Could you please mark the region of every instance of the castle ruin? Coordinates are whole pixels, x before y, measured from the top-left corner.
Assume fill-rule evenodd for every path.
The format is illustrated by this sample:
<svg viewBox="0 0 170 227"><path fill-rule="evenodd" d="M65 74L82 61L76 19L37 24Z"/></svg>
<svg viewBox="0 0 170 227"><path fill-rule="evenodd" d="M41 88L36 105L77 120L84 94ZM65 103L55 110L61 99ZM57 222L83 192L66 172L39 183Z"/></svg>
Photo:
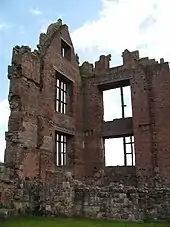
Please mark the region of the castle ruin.
<svg viewBox="0 0 170 227"><path fill-rule="evenodd" d="M170 111L170 72L168 63L161 58L159 62L154 59L140 58L138 50L132 52L125 50L122 54L123 64L117 67L110 68L111 55L101 56L95 65L85 62L80 66L78 56L75 52L67 26L60 20L49 26L46 33L40 34L37 50L32 51L28 46L17 46L13 47L12 61L8 69L8 77L10 81L9 94L10 115L6 137L6 146L4 163L0 167L0 202L3 206L12 207L20 212L37 211L56 215L81 216L96 218L131 220L141 220L149 218L156 219L170 219L170 123L168 119ZM103 91L120 87L122 104L122 117L111 121L104 122ZM122 138L124 149L124 166L105 167L105 141L109 138ZM131 89L132 117L126 117L123 100L123 88L129 85ZM127 154L132 157L135 152L135 163L127 164ZM126 144L130 144L131 152L127 153Z"/></svg>

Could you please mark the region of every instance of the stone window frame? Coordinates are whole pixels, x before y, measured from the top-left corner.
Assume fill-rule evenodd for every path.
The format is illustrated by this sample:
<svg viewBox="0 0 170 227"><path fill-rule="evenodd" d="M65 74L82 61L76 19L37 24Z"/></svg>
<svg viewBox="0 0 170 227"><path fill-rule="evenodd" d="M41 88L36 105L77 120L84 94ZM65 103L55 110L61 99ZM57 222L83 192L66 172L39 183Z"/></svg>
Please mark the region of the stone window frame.
<svg viewBox="0 0 170 227"><path fill-rule="evenodd" d="M66 114L67 110L67 91L68 93L67 88L67 83L62 80L59 78L55 79L57 80L56 85L56 111L63 114Z"/></svg>
<svg viewBox="0 0 170 227"><path fill-rule="evenodd" d="M123 141L124 153L124 166L135 166L135 162L134 158L135 154L134 143L134 137L133 135L130 135L123 137ZM131 163L132 163L131 165L127 165L127 156L131 156ZM130 145L130 152L127 152L127 145ZM129 138L129 141L127 141L127 138Z"/></svg>
<svg viewBox="0 0 170 227"><path fill-rule="evenodd" d="M134 139L134 135L128 135L124 136L116 137L111 137L112 139L121 138L122 140L123 149L122 151L124 154L124 165L120 165L123 166L135 166L135 154ZM101 139L103 140L104 157L104 162L105 160L106 155L105 140L106 138ZM130 157L131 164L128 164L128 162L127 158L129 155ZM130 148L130 151L126 151L129 150L128 148L127 150L127 148L128 145ZM112 166L116 166L118 165L114 165Z"/></svg>
<svg viewBox="0 0 170 227"><path fill-rule="evenodd" d="M61 73L57 71L56 72L56 77L55 94L55 111L58 113L67 115L72 116L73 108L72 102L73 88L73 81L72 81L67 77L65 76Z"/></svg>
<svg viewBox="0 0 170 227"><path fill-rule="evenodd" d="M121 114L120 119L123 119L128 118L126 115L125 117L126 113L125 106L126 108L124 97L124 88L126 87L130 87L130 93L132 88L131 86L130 79L127 79L123 80L110 82L105 84L105 83L98 85L100 91L101 90L102 92L114 89L118 89L120 90L120 94L121 104L120 102L121 108ZM132 108L132 95L131 98L130 96L131 104L131 110ZM133 109L132 111L132 116L129 117L132 117L133 117ZM133 94L131 93L131 95Z"/></svg>
<svg viewBox="0 0 170 227"><path fill-rule="evenodd" d="M71 49L72 49L70 45L62 38L61 39L61 56L69 61L71 61Z"/></svg>
<svg viewBox="0 0 170 227"><path fill-rule="evenodd" d="M55 134L55 160L56 166L60 167L67 166L67 150L68 138L67 134L56 131Z"/></svg>

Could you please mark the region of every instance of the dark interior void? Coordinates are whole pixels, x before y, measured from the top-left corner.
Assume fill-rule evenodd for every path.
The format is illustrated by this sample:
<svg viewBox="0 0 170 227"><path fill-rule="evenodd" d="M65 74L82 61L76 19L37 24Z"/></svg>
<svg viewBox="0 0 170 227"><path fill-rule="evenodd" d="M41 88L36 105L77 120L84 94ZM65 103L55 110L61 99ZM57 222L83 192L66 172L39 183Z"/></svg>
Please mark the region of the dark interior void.
<svg viewBox="0 0 170 227"><path fill-rule="evenodd" d="M71 61L71 48L62 38L61 41L61 56L65 58L69 61Z"/></svg>

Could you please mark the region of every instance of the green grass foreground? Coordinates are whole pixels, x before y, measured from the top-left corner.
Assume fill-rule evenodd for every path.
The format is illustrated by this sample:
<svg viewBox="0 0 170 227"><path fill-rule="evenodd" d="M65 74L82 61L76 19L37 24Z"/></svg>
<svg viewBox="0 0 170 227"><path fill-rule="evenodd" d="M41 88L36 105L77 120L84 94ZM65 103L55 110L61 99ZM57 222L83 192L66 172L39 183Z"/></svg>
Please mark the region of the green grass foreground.
<svg viewBox="0 0 170 227"><path fill-rule="evenodd" d="M0 227L170 227L170 223L138 223L126 222L104 221L93 220L83 219L56 218L38 217L28 217L24 218L14 218L6 220L0 220Z"/></svg>

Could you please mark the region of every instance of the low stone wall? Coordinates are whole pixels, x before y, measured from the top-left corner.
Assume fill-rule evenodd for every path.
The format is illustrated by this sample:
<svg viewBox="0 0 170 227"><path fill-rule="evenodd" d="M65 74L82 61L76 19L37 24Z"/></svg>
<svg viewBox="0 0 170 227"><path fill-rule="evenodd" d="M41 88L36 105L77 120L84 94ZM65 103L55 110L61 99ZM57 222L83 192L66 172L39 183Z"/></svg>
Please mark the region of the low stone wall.
<svg viewBox="0 0 170 227"><path fill-rule="evenodd" d="M66 177L62 182L48 181L46 184L42 185L41 194L41 203L43 208L46 215L66 216L70 217L75 216L85 217L97 219L120 220L130 220L134 221L147 219L160 220L170 220L170 189L166 188L138 188L117 184L111 185L106 187L87 185L75 180L70 179ZM32 199L32 204L35 203L35 199ZM35 205L31 206L35 208Z"/></svg>
<svg viewBox="0 0 170 227"><path fill-rule="evenodd" d="M117 183L107 186L100 186L88 185L79 181L72 179L71 174L67 173L63 174L62 172L52 172L47 174L46 178L42 181L34 179L35 180L23 180L16 183L1 181L0 183L0 187L7 192L4 197L5 200L0 200L11 208L16 207L14 208L20 212L31 213L41 215L45 215L66 216L70 217L77 216L97 219L120 220L130 220L135 221L152 219L157 220L170 220L170 188L138 188L130 186L125 186Z"/></svg>
<svg viewBox="0 0 170 227"><path fill-rule="evenodd" d="M13 193L15 185L15 181L14 183L10 178L10 172L9 168L6 167L5 164L0 162L0 208L11 208L13 199Z"/></svg>
<svg viewBox="0 0 170 227"><path fill-rule="evenodd" d="M134 221L137 220L152 219L157 220L170 219L170 189L161 188L157 189L139 189L132 187L126 187L119 185L120 186L98 187L79 187L75 188L75 192L74 203L75 213L80 216L85 216L85 217L106 219L115 220L130 220Z"/></svg>
<svg viewBox="0 0 170 227"><path fill-rule="evenodd" d="M10 208L12 207L13 197L14 186L14 182L10 181L11 180L0 179L0 208Z"/></svg>
<svg viewBox="0 0 170 227"><path fill-rule="evenodd" d="M81 188L77 187L75 190L75 199L74 197L75 205L75 211L77 215L82 216L93 218L117 220L121 219L126 220L136 220L141 219L140 214L138 214L138 200L136 191L131 191L131 198L132 199L128 198L127 193L125 189L120 187L102 187L104 188L96 187L89 187L85 186L87 187Z"/></svg>

